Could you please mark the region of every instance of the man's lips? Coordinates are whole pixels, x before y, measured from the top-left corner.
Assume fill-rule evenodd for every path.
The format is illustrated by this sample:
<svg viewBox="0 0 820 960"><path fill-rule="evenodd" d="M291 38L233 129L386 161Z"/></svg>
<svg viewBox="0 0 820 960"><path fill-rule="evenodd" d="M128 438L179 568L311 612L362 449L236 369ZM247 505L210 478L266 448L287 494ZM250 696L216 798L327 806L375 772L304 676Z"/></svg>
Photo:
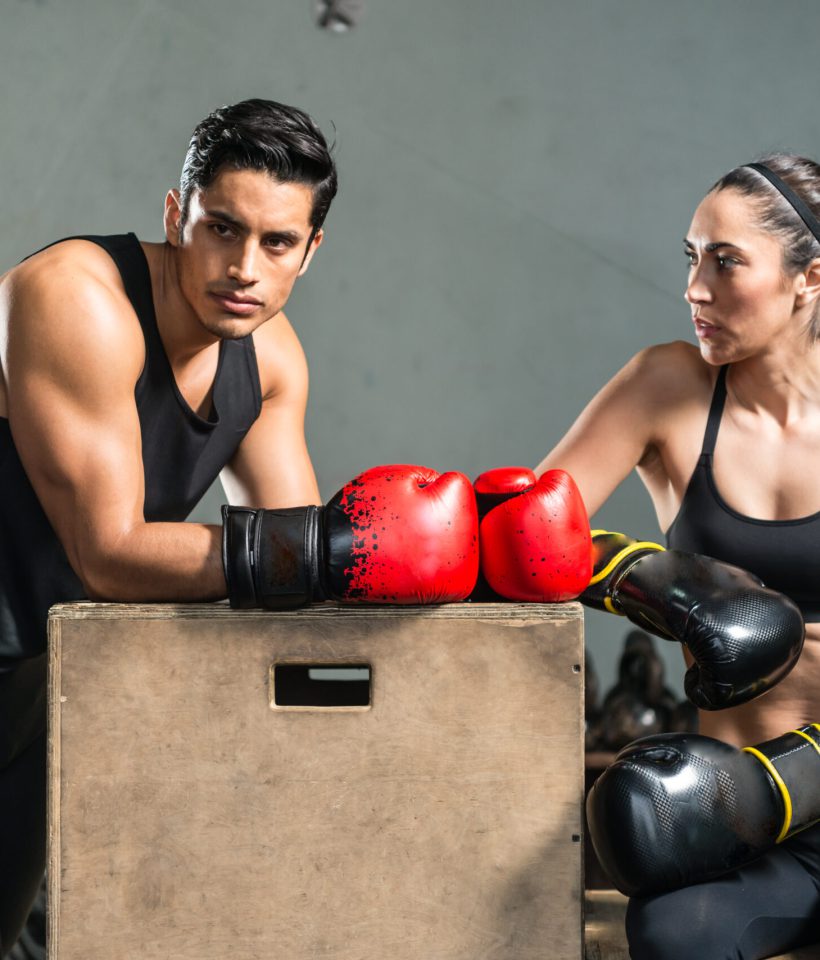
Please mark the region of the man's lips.
<svg viewBox="0 0 820 960"><path fill-rule="evenodd" d="M261 306L261 301L251 297L244 297L230 292L222 291L210 291L209 296L218 303L221 308L226 311L238 315L245 316L254 313L259 306Z"/></svg>

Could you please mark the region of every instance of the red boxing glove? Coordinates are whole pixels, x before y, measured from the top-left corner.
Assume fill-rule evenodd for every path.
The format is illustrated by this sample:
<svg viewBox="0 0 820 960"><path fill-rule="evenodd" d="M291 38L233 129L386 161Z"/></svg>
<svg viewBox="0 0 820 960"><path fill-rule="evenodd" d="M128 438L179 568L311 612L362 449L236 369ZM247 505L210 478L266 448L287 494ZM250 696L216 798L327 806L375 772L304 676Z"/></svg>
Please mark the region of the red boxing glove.
<svg viewBox="0 0 820 960"><path fill-rule="evenodd" d="M465 475L453 471L440 475L436 471L420 466L397 465L371 468L344 486L324 509L328 585L333 598L358 602L439 603L462 601L475 586L479 567L477 510L471 484Z"/></svg>
<svg viewBox="0 0 820 960"><path fill-rule="evenodd" d="M366 603L423 604L461 601L471 593L478 575L478 522L474 492L466 475L452 472L441 475L423 466L393 465L370 468L345 485L327 505L277 509L223 508L223 561L231 606L285 609L324 599Z"/></svg>
<svg viewBox="0 0 820 960"><path fill-rule="evenodd" d="M478 513L479 524L489 511L512 497L528 491L536 484L537 479L533 471L526 467L500 467L487 472L478 477L474 484ZM502 602L507 599L490 587L482 569L480 569L476 585L468 600L475 602Z"/></svg>
<svg viewBox="0 0 820 960"><path fill-rule="evenodd" d="M488 471L477 479L474 486L483 516L480 523L481 571L491 589L506 599L529 602L558 602L574 599L587 587L592 574L592 547L588 516L579 491L571 476L563 470L549 470L538 479L528 468L513 467Z"/></svg>

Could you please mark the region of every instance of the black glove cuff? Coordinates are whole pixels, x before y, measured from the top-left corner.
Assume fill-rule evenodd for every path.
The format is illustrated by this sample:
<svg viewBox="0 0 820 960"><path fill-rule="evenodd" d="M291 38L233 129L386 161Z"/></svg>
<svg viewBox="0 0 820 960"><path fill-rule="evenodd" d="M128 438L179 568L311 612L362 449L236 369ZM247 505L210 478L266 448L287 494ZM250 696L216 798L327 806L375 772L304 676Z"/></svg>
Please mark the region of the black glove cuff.
<svg viewBox="0 0 820 960"><path fill-rule="evenodd" d="M228 590L228 599L232 608L252 608L257 606L253 575L252 554L253 528L258 511L252 509L233 507L223 504L221 511L223 524L222 541L222 564Z"/></svg>
<svg viewBox="0 0 820 960"><path fill-rule="evenodd" d="M305 555L311 589L311 595L308 602L317 602L330 599L330 593L325 582L325 573L326 569L324 540L322 534L323 526L322 519L324 510L324 506L307 507L308 513L305 524Z"/></svg>
<svg viewBox="0 0 820 960"><path fill-rule="evenodd" d="M223 562L231 606L242 608L262 607L272 609L292 609L326 597L320 583L321 558L320 527L321 508L314 506L290 508L253 510L223 506Z"/></svg>
<svg viewBox="0 0 820 960"><path fill-rule="evenodd" d="M642 559L653 554L666 552L662 546L648 541L637 541L620 533L604 531L593 531L593 574L589 584L579 597L580 602L584 605L618 615L626 615L618 596L618 589L625 578Z"/></svg>
<svg viewBox="0 0 820 960"><path fill-rule="evenodd" d="M744 751L753 755L765 766L782 803L783 817L778 842L820 820L820 724L810 724L753 747L745 747Z"/></svg>

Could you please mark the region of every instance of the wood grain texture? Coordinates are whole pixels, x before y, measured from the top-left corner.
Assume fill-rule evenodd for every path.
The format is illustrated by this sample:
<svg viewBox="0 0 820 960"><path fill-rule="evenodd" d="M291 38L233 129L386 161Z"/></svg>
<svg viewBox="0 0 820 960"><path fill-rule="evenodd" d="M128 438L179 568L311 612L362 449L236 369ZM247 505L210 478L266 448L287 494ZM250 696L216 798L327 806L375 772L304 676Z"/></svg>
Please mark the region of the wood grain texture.
<svg viewBox="0 0 820 960"><path fill-rule="evenodd" d="M316 960L484 960L578 960L582 954L581 814L583 790L582 616L578 605L457 605L435 608L319 608L285 614L233 611L222 605L156 606L77 604L54 609L50 627L50 960L217 960ZM285 709L271 706L269 669L277 663L371 664L370 709Z"/></svg>

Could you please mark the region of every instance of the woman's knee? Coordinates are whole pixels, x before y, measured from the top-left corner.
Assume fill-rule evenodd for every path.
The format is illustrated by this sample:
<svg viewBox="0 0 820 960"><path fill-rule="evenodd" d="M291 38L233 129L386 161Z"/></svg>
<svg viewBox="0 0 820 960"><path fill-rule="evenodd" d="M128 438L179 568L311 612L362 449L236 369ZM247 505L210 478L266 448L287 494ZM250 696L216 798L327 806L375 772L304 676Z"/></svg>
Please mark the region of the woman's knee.
<svg viewBox="0 0 820 960"><path fill-rule="evenodd" d="M632 960L689 960L706 956L711 960L735 960L738 956L737 944L729 925L721 921L719 906L706 890L696 886L653 897L634 898L629 901L626 918L626 933Z"/></svg>

